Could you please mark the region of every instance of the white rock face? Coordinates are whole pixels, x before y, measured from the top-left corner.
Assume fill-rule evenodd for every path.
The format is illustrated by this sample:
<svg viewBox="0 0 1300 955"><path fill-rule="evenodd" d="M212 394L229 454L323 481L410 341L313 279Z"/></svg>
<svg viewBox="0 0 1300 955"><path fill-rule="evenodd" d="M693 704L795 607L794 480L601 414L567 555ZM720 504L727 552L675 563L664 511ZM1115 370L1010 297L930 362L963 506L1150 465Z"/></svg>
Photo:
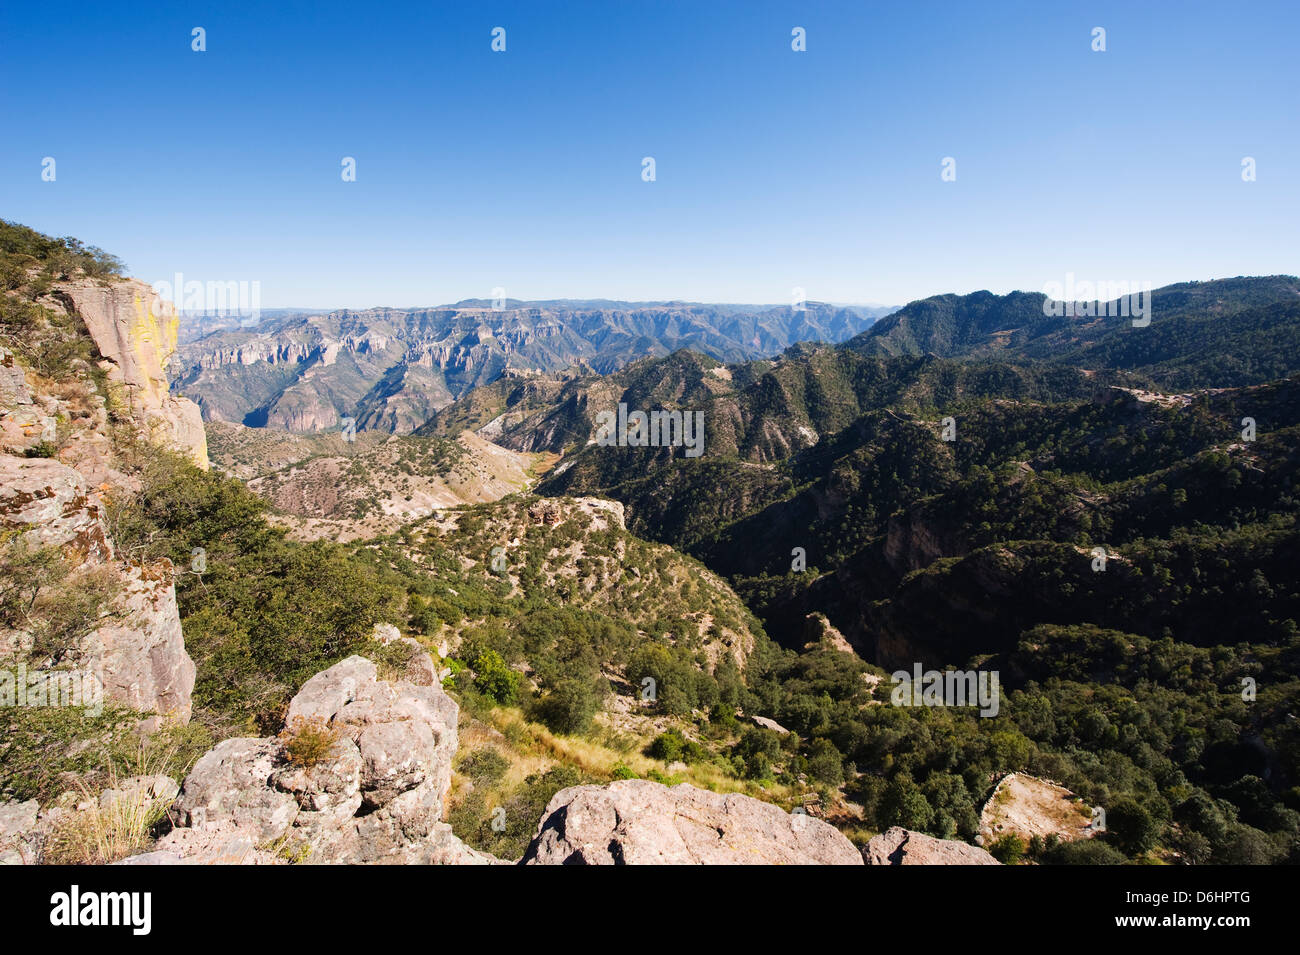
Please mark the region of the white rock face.
<svg viewBox="0 0 1300 955"><path fill-rule="evenodd" d="M0 454L0 525L19 530L31 548L57 547L79 563L101 564L113 557L100 501L89 494L83 476L77 471L53 459L29 459Z"/></svg>
<svg viewBox="0 0 1300 955"><path fill-rule="evenodd" d="M104 566L110 573L117 593L103 625L87 633L68 660L80 671L94 673L103 684L105 699L157 715L155 719L166 717L185 723L190 719L195 667L185 649L175 595L172 564L166 560L147 565L115 561L98 495L88 492L82 473L53 459L29 459L0 454L0 529L16 530L31 549L57 548L73 575ZM30 636L20 631L0 631L0 654L24 654L29 648Z"/></svg>
<svg viewBox="0 0 1300 955"><path fill-rule="evenodd" d="M117 599L113 620L92 632L88 641L90 665L99 672L106 698L142 711L152 711L157 717L188 723L191 716L191 695L195 681L196 668L185 647L178 611L171 562L164 560L156 564L129 566L122 575L123 588Z"/></svg>
<svg viewBox="0 0 1300 955"><path fill-rule="evenodd" d="M623 780L603 786L580 786L560 791L551 801L523 860L524 865L749 864L863 865L863 859L852 843L835 828L806 814L789 814L777 806L740 794L719 794L682 784L670 788L649 780Z"/></svg>
<svg viewBox="0 0 1300 955"><path fill-rule="evenodd" d="M451 762L456 750L458 707L439 687L378 680L375 664L355 655L312 677L291 701L286 724L291 728L313 720L337 734L331 755L309 766L294 765L279 738L225 740L202 757L185 781L175 805L180 826L160 840L153 852L127 860L131 865L207 862L272 863L281 859L266 847L280 845L285 853L312 863L487 864L497 860L464 846L441 821L443 802L451 783Z"/></svg>
<svg viewBox="0 0 1300 955"><path fill-rule="evenodd" d="M861 851L867 865L1001 865L998 861L984 849L960 841L939 839L899 827L892 827L885 832L873 837Z"/></svg>

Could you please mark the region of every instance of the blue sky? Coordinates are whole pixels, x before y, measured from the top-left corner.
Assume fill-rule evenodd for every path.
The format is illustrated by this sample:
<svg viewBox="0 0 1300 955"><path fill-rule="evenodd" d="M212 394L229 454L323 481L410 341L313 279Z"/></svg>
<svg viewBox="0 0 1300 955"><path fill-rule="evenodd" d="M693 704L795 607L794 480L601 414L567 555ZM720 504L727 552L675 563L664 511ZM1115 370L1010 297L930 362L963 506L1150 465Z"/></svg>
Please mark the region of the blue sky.
<svg viewBox="0 0 1300 955"><path fill-rule="evenodd" d="M113 250L143 280L260 281L263 306L410 306L489 296L495 286L518 298L585 297L785 303L796 285L815 301L899 303L943 291L1034 289L1065 278L1154 282L1300 271L1300 3L955 3L777 2L439 3L105 3L5 4L0 16L0 216ZM342 157L356 157L357 182L341 181ZM806 28L807 52L791 51L792 27ZM207 30L207 52L191 51L192 27ZM1258 181L1242 182L1241 159L1255 157ZM506 28L506 53L490 50L494 26ZM657 181L641 180L642 157L655 157ZM1106 28L1106 53L1091 50L1093 27ZM57 180L41 181L43 157L56 158ZM940 180L942 158L956 159L956 181Z"/></svg>

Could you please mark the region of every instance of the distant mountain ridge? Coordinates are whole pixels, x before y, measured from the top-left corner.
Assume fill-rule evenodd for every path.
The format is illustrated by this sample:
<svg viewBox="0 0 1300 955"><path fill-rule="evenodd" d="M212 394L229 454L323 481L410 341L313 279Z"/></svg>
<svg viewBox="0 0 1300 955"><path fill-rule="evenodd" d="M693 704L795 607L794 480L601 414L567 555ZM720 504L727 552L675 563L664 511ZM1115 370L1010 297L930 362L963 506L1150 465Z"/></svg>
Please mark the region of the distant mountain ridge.
<svg viewBox="0 0 1300 955"><path fill-rule="evenodd" d="M836 306L810 301L802 311L788 306L711 305L694 303L506 302L502 310L478 300L438 308L341 310L322 315L284 315L250 328L220 328L182 346L170 369L174 386L199 403L206 418L306 433L340 426L343 418L355 417L357 429L407 433L457 398L510 372L556 372L579 365L603 375L645 356L664 356L687 347L724 361L740 361L779 352L799 341L841 342L859 333L891 308L868 306Z"/></svg>
<svg viewBox="0 0 1300 955"><path fill-rule="evenodd" d="M513 450L566 452L583 446L594 432L595 413L625 402L632 407L704 408L711 454L735 455L756 463L773 462L811 446L870 411L886 406L912 410L995 396L1015 400L1076 400L1118 384L1167 390L1256 385L1300 372L1300 281L1288 275L1181 284L1152 291L1152 324L1135 329L1129 317L1050 317L1044 313L1042 293L944 295L914 302L838 346L798 343L776 357L726 365L688 352L637 361L608 376L586 368L551 376L509 374L438 411L416 433L452 437L467 428ZM604 454L592 459L609 469L621 456Z"/></svg>
<svg viewBox="0 0 1300 955"><path fill-rule="evenodd" d="M1101 314L1051 315L1044 307L1047 297L1041 293L1012 292L1001 297L985 290L965 295L939 295L910 303L850 340L845 346L861 353L896 356L932 353L941 357L1010 360L1054 360L1085 367L1141 370L1175 358L1200 362L1206 351L1223 350L1276 354L1276 341L1261 342L1294 325L1300 313L1300 278L1288 274L1180 283L1156 289L1150 292L1151 323L1135 329L1130 318L1111 306ZM1280 377L1285 369L1261 376L1239 365L1235 376L1227 366L1218 370L1232 379L1217 382L1223 386Z"/></svg>

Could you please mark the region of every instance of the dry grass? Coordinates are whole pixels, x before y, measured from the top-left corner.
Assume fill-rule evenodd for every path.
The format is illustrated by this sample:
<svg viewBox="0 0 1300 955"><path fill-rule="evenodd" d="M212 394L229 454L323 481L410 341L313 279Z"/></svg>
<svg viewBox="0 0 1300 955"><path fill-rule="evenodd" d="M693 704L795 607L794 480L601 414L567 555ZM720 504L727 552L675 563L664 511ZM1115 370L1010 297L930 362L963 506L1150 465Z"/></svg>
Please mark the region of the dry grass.
<svg viewBox="0 0 1300 955"><path fill-rule="evenodd" d="M145 850L154 842L154 831L166 815L172 799L155 797L146 785L129 789L105 805L100 802L99 795L79 780L76 787L81 802L93 802L92 807L81 811L71 811L52 833L44 854L46 863L65 864L106 865ZM142 747L134 769L137 776L158 776L173 754L169 752L146 753ZM121 790L125 782L114 766L109 769L107 790Z"/></svg>
<svg viewBox="0 0 1300 955"><path fill-rule="evenodd" d="M604 779L613 778L615 767L621 764L645 778L653 771L665 773L665 764L640 753L650 739L628 740L628 748L615 748L587 737L557 735L543 725L527 721L517 708L497 707L489 714L493 727L508 740L518 741L511 748L512 766L505 781L516 784L531 774L544 771L557 764L572 766L591 776ZM695 762L673 772L673 776L696 787L719 792L738 792L781 804L795 798L795 789L785 784L771 783L765 787L749 780L738 779L713 764ZM468 734L462 742L473 744Z"/></svg>

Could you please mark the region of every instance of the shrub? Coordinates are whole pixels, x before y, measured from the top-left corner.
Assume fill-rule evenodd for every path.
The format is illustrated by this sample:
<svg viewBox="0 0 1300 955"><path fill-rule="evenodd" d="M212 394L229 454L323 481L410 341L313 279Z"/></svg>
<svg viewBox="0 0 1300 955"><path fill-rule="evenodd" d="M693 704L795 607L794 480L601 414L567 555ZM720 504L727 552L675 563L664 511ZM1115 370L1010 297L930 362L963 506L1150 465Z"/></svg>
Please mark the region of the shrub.
<svg viewBox="0 0 1300 955"><path fill-rule="evenodd" d="M1027 847L1025 842L1016 835L1010 833L1001 837L988 847L989 853L997 860L1005 865L1017 865L1026 854Z"/></svg>
<svg viewBox="0 0 1300 955"><path fill-rule="evenodd" d="M521 680L520 674L509 667L498 651L490 649L479 651L470 663L475 675L475 685L479 691L499 704L508 704L516 698Z"/></svg>
<svg viewBox="0 0 1300 955"><path fill-rule="evenodd" d="M23 455L27 458L53 458L57 453L58 449L57 445L49 441L43 440L26 449Z"/></svg>
<svg viewBox="0 0 1300 955"><path fill-rule="evenodd" d="M470 778L477 785L498 783L510 768L510 760L496 748L491 746L468 753L461 758L458 769L460 773Z"/></svg>
<svg viewBox="0 0 1300 955"><path fill-rule="evenodd" d="M645 750L646 755L670 763L681 759L687 741L679 729L673 728L660 734L652 740Z"/></svg>
<svg viewBox="0 0 1300 955"><path fill-rule="evenodd" d="M285 751L291 765L309 768L335 756L335 749L340 737L339 729L320 717L304 718L298 717L280 733L279 740Z"/></svg>
<svg viewBox="0 0 1300 955"><path fill-rule="evenodd" d="M584 732L590 727L592 720L600 705L600 699L596 688L590 680L579 678L571 678L562 680L539 700L535 708L535 715L554 732L572 734Z"/></svg>

